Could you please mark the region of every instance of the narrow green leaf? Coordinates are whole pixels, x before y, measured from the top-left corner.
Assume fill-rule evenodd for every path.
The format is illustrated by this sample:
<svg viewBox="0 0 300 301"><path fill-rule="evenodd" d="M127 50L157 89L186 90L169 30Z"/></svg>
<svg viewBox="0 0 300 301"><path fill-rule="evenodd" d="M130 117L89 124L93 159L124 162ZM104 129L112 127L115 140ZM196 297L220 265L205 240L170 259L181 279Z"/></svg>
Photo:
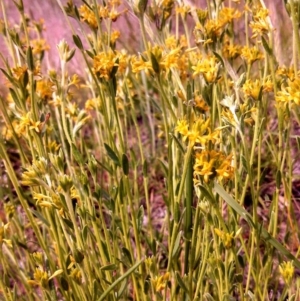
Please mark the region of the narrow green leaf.
<svg viewBox="0 0 300 301"><path fill-rule="evenodd" d="M73 156L76 161L79 165L83 165L84 164L84 160L82 155L81 154L78 150L74 143L71 144L72 152Z"/></svg>
<svg viewBox="0 0 300 301"><path fill-rule="evenodd" d="M98 301L107 300L106 298L109 293L120 283L134 272L144 260L145 259L143 259L139 261L134 265L125 273L110 285L101 296L98 300Z"/></svg>
<svg viewBox="0 0 300 301"><path fill-rule="evenodd" d="M223 59L220 54L216 53L218 52L213 51L213 52L216 57L221 63L224 68L225 66Z"/></svg>
<svg viewBox="0 0 300 301"><path fill-rule="evenodd" d="M172 251L172 255L171 258L173 258L176 254L179 248L181 239L182 231L179 231L176 238L174 245L174 247Z"/></svg>
<svg viewBox="0 0 300 301"><path fill-rule="evenodd" d="M84 51L87 53L90 58L94 59L95 53L89 50Z"/></svg>
<svg viewBox="0 0 300 301"><path fill-rule="evenodd" d="M87 240L88 230L89 230L87 225L85 225L82 231L82 237L84 242L88 241Z"/></svg>
<svg viewBox="0 0 300 301"><path fill-rule="evenodd" d="M177 200L175 203L174 215L174 219L176 223L179 223L180 219L180 208L179 203Z"/></svg>
<svg viewBox="0 0 300 301"><path fill-rule="evenodd" d="M72 222L68 219L64 218L62 218L64 222L67 226L73 230L74 230L74 226Z"/></svg>
<svg viewBox="0 0 300 301"><path fill-rule="evenodd" d="M76 50L77 49L72 49L68 54L68 56L66 60L68 62L74 57Z"/></svg>
<svg viewBox="0 0 300 301"><path fill-rule="evenodd" d="M117 269L117 265L115 264L109 264L104 266L103 266L99 269L102 271L112 270L116 270Z"/></svg>
<svg viewBox="0 0 300 301"><path fill-rule="evenodd" d="M125 259L127 259L130 264L131 264L133 263L130 251L126 248L124 247L123 246L122 251L124 255Z"/></svg>
<svg viewBox="0 0 300 301"><path fill-rule="evenodd" d="M37 211L33 209L30 209L30 210L33 214L35 216L39 219L48 227L50 227L50 225L48 221Z"/></svg>
<svg viewBox="0 0 300 301"><path fill-rule="evenodd" d="M260 224L255 225L249 213L235 200L218 184L216 182L214 185L214 189L223 199L229 206L247 221L250 226L256 230L261 230L261 235L262 239L269 243L275 248L284 256L293 261L295 266L300 269L300 261L283 246L280 242L270 235L270 233Z"/></svg>
<svg viewBox="0 0 300 301"><path fill-rule="evenodd" d="M118 157L111 147L108 144L104 143L104 146L108 155L117 166L120 166L119 158Z"/></svg>
<svg viewBox="0 0 300 301"><path fill-rule="evenodd" d="M120 299L122 296L127 287L128 280L127 278L123 280L117 293L117 300L121 300Z"/></svg>
<svg viewBox="0 0 300 301"><path fill-rule="evenodd" d="M268 55L272 56L273 54L272 50L269 45L265 38L262 36L261 37L263 46L265 50L268 54Z"/></svg>
<svg viewBox="0 0 300 301"><path fill-rule="evenodd" d="M33 57L32 48L30 45L27 50L26 56L27 60L28 69L33 72L34 70L34 62Z"/></svg>
<svg viewBox="0 0 300 301"><path fill-rule="evenodd" d="M125 155L127 154L123 154L122 157L122 168L125 175L128 176L129 172L129 161L127 156Z"/></svg>
<svg viewBox="0 0 300 301"><path fill-rule="evenodd" d="M177 145L179 149L182 153L186 153L185 152L184 148L178 138L173 134L171 134L172 137Z"/></svg>
<svg viewBox="0 0 300 301"><path fill-rule="evenodd" d="M147 275L146 280L145 278L143 290L145 295L147 295L149 293L150 287L150 279L151 279L150 275Z"/></svg>
<svg viewBox="0 0 300 301"><path fill-rule="evenodd" d="M81 50L83 50L83 45L81 40L79 36L77 35L73 35L73 40L75 45Z"/></svg>
<svg viewBox="0 0 300 301"><path fill-rule="evenodd" d="M279 189L280 189L281 183L281 174L280 170L277 170L276 175L276 188Z"/></svg>
<svg viewBox="0 0 300 301"><path fill-rule="evenodd" d="M179 285L188 296L189 294L189 293L188 289L185 284L180 275L177 270L175 274L176 278L176 279Z"/></svg>
<svg viewBox="0 0 300 301"><path fill-rule="evenodd" d="M201 192L201 193L213 206L216 203L215 199L207 189L202 185L200 185L199 188Z"/></svg>
<svg viewBox="0 0 300 301"><path fill-rule="evenodd" d="M169 176L168 175L168 168L166 164L160 159L158 159L161 166L163 170L165 177Z"/></svg>
<svg viewBox="0 0 300 301"><path fill-rule="evenodd" d="M152 66L153 69L156 74L159 74L160 70L159 64L156 58L152 52L150 54L151 58L151 62Z"/></svg>
<svg viewBox="0 0 300 301"><path fill-rule="evenodd" d="M138 211L137 218L137 228L138 232L140 232L142 228L144 216L144 207L141 205Z"/></svg>
<svg viewBox="0 0 300 301"><path fill-rule="evenodd" d="M148 177L148 164L147 160L144 160L143 167L143 175L145 178Z"/></svg>
<svg viewBox="0 0 300 301"><path fill-rule="evenodd" d="M0 69L9 81L13 84L15 84L16 83L14 78L12 77L14 76L9 75L7 71L2 68L0 68Z"/></svg>

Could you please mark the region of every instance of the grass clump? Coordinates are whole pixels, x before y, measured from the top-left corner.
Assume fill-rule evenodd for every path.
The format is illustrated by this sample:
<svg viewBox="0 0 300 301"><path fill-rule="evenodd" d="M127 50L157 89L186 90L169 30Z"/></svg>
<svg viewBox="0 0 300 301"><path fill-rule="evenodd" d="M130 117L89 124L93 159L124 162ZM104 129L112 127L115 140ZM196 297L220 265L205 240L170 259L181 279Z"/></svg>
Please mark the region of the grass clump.
<svg viewBox="0 0 300 301"><path fill-rule="evenodd" d="M20 15L20 24L12 26L8 23L5 2L0 0L3 14L2 32L9 51L9 57L2 56L2 73L8 88L8 93L0 97L1 117L0 156L4 167L1 174L3 207L0 228L1 263L0 294L6 300L299 300L300 286L295 272L299 269L299 231L296 188L300 178L297 167L299 108L299 66L298 1L287 1L286 6L293 28L293 62L289 68L278 64L274 49L273 26L263 1L247 1L241 5L233 1L208 1L205 10L173 1L126 1L120 6L119 1L84 1L79 5L57 1L63 12L74 42L74 48L63 39L57 46L58 66L54 69L47 68L45 54L49 46L43 38L43 26L27 17L22 0L14 1ZM115 25L126 15L134 16L139 32L137 45L120 48L118 42L122 33L115 30ZM75 55L80 55L85 63L77 74L68 72ZM236 28L242 28L246 35L243 39ZM76 20L77 31L69 18Z"/></svg>

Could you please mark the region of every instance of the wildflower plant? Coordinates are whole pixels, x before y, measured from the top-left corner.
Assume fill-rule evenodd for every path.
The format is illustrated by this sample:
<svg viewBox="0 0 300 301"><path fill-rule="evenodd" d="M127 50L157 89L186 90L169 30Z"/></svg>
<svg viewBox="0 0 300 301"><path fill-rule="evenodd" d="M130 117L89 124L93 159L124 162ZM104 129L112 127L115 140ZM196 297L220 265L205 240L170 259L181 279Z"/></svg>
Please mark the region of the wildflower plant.
<svg viewBox="0 0 300 301"><path fill-rule="evenodd" d="M14 1L22 23L10 26L5 1L1 0L3 36L9 51L8 57L1 56L2 72L7 91L0 98L0 157L4 168L1 172L3 211L0 215L0 295L5 300L175 300L294 300L300 299L300 289L295 270L300 268L294 186L298 185L297 155L300 139L295 124L299 124L299 59L298 12L295 1L284 1L293 27L293 61L290 67L278 65L274 49L274 27L263 1L208 1L205 9L178 1L116 1L82 1L81 6L72 1L57 1L73 39L73 45L63 40L56 46L59 64L52 69L47 66L45 57L50 46L43 37L44 24L28 17L22 0ZM134 47L121 47L122 29L116 25L129 15L138 23L140 42ZM80 71L73 73L69 67L78 55L85 62ZM243 40L235 27L240 24L246 34Z"/></svg>

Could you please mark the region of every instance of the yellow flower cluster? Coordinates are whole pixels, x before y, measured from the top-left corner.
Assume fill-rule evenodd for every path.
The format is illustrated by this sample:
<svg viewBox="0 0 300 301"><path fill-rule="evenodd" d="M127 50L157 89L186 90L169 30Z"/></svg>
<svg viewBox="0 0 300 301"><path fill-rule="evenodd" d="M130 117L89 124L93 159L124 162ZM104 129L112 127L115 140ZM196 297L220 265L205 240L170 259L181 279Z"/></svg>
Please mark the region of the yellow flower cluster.
<svg viewBox="0 0 300 301"><path fill-rule="evenodd" d="M293 262L289 261L290 262L283 262L279 267L280 274L281 274L286 284L289 285L291 282L293 278L295 272L295 268L294 267Z"/></svg>
<svg viewBox="0 0 300 301"><path fill-rule="evenodd" d="M263 53L255 46L254 47L250 47L244 46L241 51L241 55L243 59L247 62L248 65L252 65L255 61L263 59L264 57Z"/></svg>
<svg viewBox="0 0 300 301"><path fill-rule="evenodd" d="M117 73L123 73L125 70L127 66L127 54L124 52L120 52L109 50L111 51L105 52L101 52L94 57L93 60L93 71L97 77L102 78L108 81L110 79Z"/></svg>
<svg viewBox="0 0 300 301"><path fill-rule="evenodd" d="M234 234L233 232L231 233L226 232L216 228L214 230L215 234L220 237L226 249L230 249L231 248L233 244Z"/></svg>
<svg viewBox="0 0 300 301"><path fill-rule="evenodd" d="M196 66L192 66L193 71L194 69L193 77L198 76L196 75L202 74L207 84L208 83L212 83L216 82L219 78L219 76L220 64L215 56L210 56L206 58L198 61Z"/></svg>
<svg viewBox="0 0 300 301"><path fill-rule="evenodd" d="M187 140L194 146L195 144L199 145L204 146L210 141L214 143L218 141L219 136L219 132L217 131L211 132L210 125L210 119L205 120L201 118L198 118L190 127L186 119L179 120L175 129L175 131L181 134L183 138L184 141Z"/></svg>
<svg viewBox="0 0 300 301"><path fill-rule="evenodd" d="M165 288L170 276L170 273L168 272L158 277L157 276L151 279L152 286L155 292L159 292L163 290Z"/></svg>
<svg viewBox="0 0 300 301"><path fill-rule="evenodd" d="M246 80L242 88L243 91L245 96L250 97L254 100L260 100L261 96L262 96L262 92L271 92L273 89L273 84L269 77L263 82L265 83L261 83L261 81L257 79L255 81L251 79Z"/></svg>
<svg viewBox="0 0 300 301"><path fill-rule="evenodd" d="M133 56L131 61L132 71L133 73L137 73L143 71L148 75L152 75L162 73L168 75L171 69L177 70L183 74L183 71L186 71L186 59L182 51L181 46L175 48L165 52L161 46L155 46L150 50L151 56L150 60L146 60L145 57L147 54L146 52L139 56ZM173 41L171 39L167 42L169 46L174 45Z"/></svg>
<svg viewBox="0 0 300 301"><path fill-rule="evenodd" d="M199 117L190 127L186 119L179 120L175 129L175 131L181 134L184 141L188 140L191 146L193 146L196 151L195 155L194 174L194 181L195 185L199 184L203 178L206 183L211 179L216 178L220 181L230 179L233 177L234 169L232 165L232 155L227 156L221 152L213 150L207 150L208 144L210 143L214 145L219 142L219 137L220 131L218 130L212 131L210 127L210 119L205 120Z"/></svg>
<svg viewBox="0 0 300 301"><path fill-rule="evenodd" d="M119 6L121 2L117 1L108 1L107 5L103 6L98 5L97 10L98 8L98 15L101 22L103 18L104 19L109 19L114 22L118 19L119 16L126 11L120 12L116 11L115 6ZM86 23L93 29L97 29L98 27L97 18L93 9L85 4L81 6L80 6L78 10L80 14L81 21Z"/></svg>
<svg viewBox="0 0 300 301"><path fill-rule="evenodd" d="M293 80L294 81L288 80L287 86L282 86L281 91L278 91L275 98L279 105L289 106L287 105L292 104L290 105L296 104L298 107L300 104L300 78L298 77Z"/></svg>
<svg viewBox="0 0 300 301"><path fill-rule="evenodd" d="M254 9L253 16L253 21L250 22L250 26L252 29L252 34L253 32L252 38L256 38L256 37L268 34L270 30L270 27L267 19L268 17L268 10L262 7L257 8L259 9Z"/></svg>
<svg viewBox="0 0 300 301"><path fill-rule="evenodd" d="M234 176L234 169L232 165L232 155L227 156L223 153L218 151L212 150L211 151L207 150L204 150L200 152L196 152L195 158L194 171L194 182L196 185L201 182L199 181L203 178L206 183L211 179L216 178L220 181L230 179Z"/></svg>
<svg viewBox="0 0 300 301"><path fill-rule="evenodd" d="M205 43L205 44L216 41L217 38L220 37L225 27L229 24L235 19L239 18L242 15L239 11L229 7L225 7L220 10L218 17L215 19L207 19L208 13L205 11L198 10L197 13L199 17L200 23L197 24L195 28L195 33L196 37L200 32Z"/></svg>

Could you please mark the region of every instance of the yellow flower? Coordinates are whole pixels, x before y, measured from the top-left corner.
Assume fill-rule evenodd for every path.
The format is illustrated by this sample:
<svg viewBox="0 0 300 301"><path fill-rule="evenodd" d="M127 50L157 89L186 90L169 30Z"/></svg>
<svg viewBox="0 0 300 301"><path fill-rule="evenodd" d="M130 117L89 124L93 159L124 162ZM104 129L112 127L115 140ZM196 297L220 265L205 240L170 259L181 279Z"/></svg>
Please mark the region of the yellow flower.
<svg viewBox="0 0 300 301"><path fill-rule="evenodd" d="M241 46L239 45L233 45L229 43L226 43L223 47L222 51L224 56L229 59L234 59L241 55Z"/></svg>
<svg viewBox="0 0 300 301"><path fill-rule="evenodd" d="M77 268L75 268L71 271L70 276L76 283L80 285L82 282L82 276L81 271Z"/></svg>
<svg viewBox="0 0 300 301"><path fill-rule="evenodd" d="M28 280L27 282L31 285L38 285L42 287L42 288L46 288L48 287L48 283L49 279L47 272L43 270L40 268L36 268L34 274L33 273L34 279L35 280Z"/></svg>
<svg viewBox="0 0 300 301"><path fill-rule="evenodd" d="M151 279L151 281L153 288L155 292L159 292L163 290L165 288L170 276L170 273L168 272L158 277L157 276Z"/></svg>
<svg viewBox="0 0 300 301"><path fill-rule="evenodd" d="M228 232L225 232L216 228L214 230L217 235L218 236L220 237L226 249L230 249L231 248L233 244L234 234L233 232L229 234Z"/></svg>
<svg viewBox="0 0 300 301"><path fill-rule="evenodd" d="M268 21L267 22L268 14L268 10L262 7L258 7L260 8L254 8L253 19L254 20L250 22L250 26L252 29L252 34L253 32L252 38L256 38L258 35L262 35L266 34L270 31L270 27Z"/></svg>
<svg viewBox="0 0 300 301"><path fill-rule="evenodd" d="M14 76L15 79L20 80L24 75L27 71L27 69L28 69L26 65L22 65L24 66L15 67L17 68L12 68L12 72Z"/></svg>
<svg viewBox="0 0 300 301"><path fill-rule="evenodd" d="M110 42L113 44L115 44L115 43L120 36L121 35L120 31L116 30L114 30L111 34L110 38Z"/></svg>
<svg viewBox="0 0 300 301"><path fill-rule="evenodd" d="M285 86L283 86L281 91L278 91L275 98L277 102L282 104L286 106L289 104L293 104L300 105L300 78L298 77L293 81L288 80L288 84L285 88Z"/></svg>
<svg viewBox="0 0 300 301"><path fill-rule="evenodd" d="M217 60L215 56L211 56L207 58L200 61L198 61L196 66L192 66L193 71L194 69L193 77L198 76L196 75L202 74L204 78L207 83L211 83L215 82L218 78L218 73L220 68L220 64Z"/></svg>
<svg viewBox="0 0 300 301"><path fill-rule="evenodd" d="M188 136L188 132L189 133L187 121L184 119L180 120L178 120L177 125L175 129L175 131L179 133L183 136L183 140L186 140Z"/></svg>
<svg viewBox="0 0 300 301"><path fill-rule="evenodd" d="M36 84L36 92L39 97L44 100L47 100L52 98L52 94L54 90L54 83L49 80L38 80Z"/></svg>
<svg viewBox="0 0 300 301"><path fill-rule="evenodd" d="M225 26L225 25L230 23L235 19L239 18L241 16L241 12L235 9L227 7L225 7L220 10L219 17L220 22L224 25L221 26Z"/></svg>
<svg viewBox="0 0 300 301"><path fill-rule="evenodd" d="M1 221L0 226L0 249L3 243L5 243L8 247L12 248L12 241L8 239L5 238L7 231L8 231L9 223L3 224L2 223Z"/></svg>
<svg viewBox="0 0 300 301"><path fill-rule="evenodd" d="M232 160L232 155L230 155L226 158L222 158L221 163L218 168L215 169L215 172L216 170L218 180L221 181L224 179L229 179L233 178L234 174L234 169L231 162Z"/></svg>
<svg viewBox="0 0 300 301"><path fill-rule="evenodd" d="M284 262L279 266L279 270L286 284L289 285L291 282L293 278L295 270L294 266L292 261L288 261L290 262Z"/></svg>
<svg viewBox="0 0 300 301"><path fill-rule="evenodd" d="M50 47L45 39L34 39L36 40L31 40L32 52L34 54L41 54L41 53L50 49Z"/></svg>
<svg viewBox="0 0 300 301"><path fill-rule="evenodd" d="M13 204L9 202L10 203L5 203L4 205L4 209L7 219L11 219L13 216L15 212L15 205L13 205Z"/></svg>
<svg viewBox="0 0 300 301"><path fill-rule="evenodd" d="M132 71L133 73L137 73L143 71L149 76L150 75L154 74L154 69L153 71L152 65L150 61L145 61L141 58L142 57L138 58L135 56L133 56L131 61Z"/></svg>
<svg viewBox="0 0 300 301"><path fill-rule="evenodd" d="M179 14L183 17L181 18L186 18L186 16L190 13L191 9L190 6L185 5L181 5L183 6L176 7L176 14Z"/></svg>
<svg viewBox="0 0 300 301"><path fill-rule="evenodd" d="M264 58L264 56L259 50L256 46L249 48L251 47L244 46L242 49L241 54L242 58L246 60L248 64L252 65L255 61L260 60Z"/></svg>
<svg viewBox="0 0 300 301"><path fill-rule="evenodd" d="M262 86L259 80L257 79L254 81L250 79L248 79L243 86L243 88L242 88L244 93L247 97L251 97L255 100L259 100L258 99L261 93Z"/></svg>
<svg viewBox="0 0 300 301"><path fill-rule="evenodd" d="M205 112L209 110L209 108L207 104L201 95L196 95L194 99L195 103L195 107L199 109L203 112Z"/></svg>
<svg viewBox="0 0 300 301"><path fill-rule="evenodd" d="M111 78L111 74L114 67L119 65L116 63L117 59L117 58L114 52L110 50L111 51L106 52L102 52L96 55L93 60L93 72L100 78L105 78L103 79L108 80Z"/></svg>
<svg viewBox="0 0 300 301"><path fill-rule="evenodd" d="M180 48L178 48L171 50L171 51L162 57L161 61L160 66L163 70L168 72L172 68L178 68L178 64L180 53Z"/></svg>
<svg viewBox="0 0 300 301"><path fill-rule="evenodd" d="M166 47L169 49L173 49L177 47L178 43L178 42L175 37L176 36L172 35L168 37L165 40Z"/></svg>
<svg viewBox="0 0 300 301"><path fill-rule="evenodd" d="M97 20L95 15L93 11L86 5L81 5L78 10L80 14L80 17L82 22L86 22L91 28L96 29L98 28Z"/></svg>
<svg viewBox="0 0 300 301"><path fill-rule="evenodd" d="M288 80L293 81L295 78L300 76L300 71L297 72L297 76L295 76L294 68L292 67L288 68L284 66L283 67L279 67L276 72L276 76L277 75L285 79L290 79Z"/></svg>
<svg viewBox="0 0 300 301"><path fill-rule="evenodd" d="M204 150L200 152L196 152L195 158L194 171L194 182L197 183L199 182L199 178L203 178L206 183L211 179L215 177L220 181L224 179L231 179L234 174L234 169L231 164L232 155L226 157L223 153L212 150L210 151Z"/></svg>

